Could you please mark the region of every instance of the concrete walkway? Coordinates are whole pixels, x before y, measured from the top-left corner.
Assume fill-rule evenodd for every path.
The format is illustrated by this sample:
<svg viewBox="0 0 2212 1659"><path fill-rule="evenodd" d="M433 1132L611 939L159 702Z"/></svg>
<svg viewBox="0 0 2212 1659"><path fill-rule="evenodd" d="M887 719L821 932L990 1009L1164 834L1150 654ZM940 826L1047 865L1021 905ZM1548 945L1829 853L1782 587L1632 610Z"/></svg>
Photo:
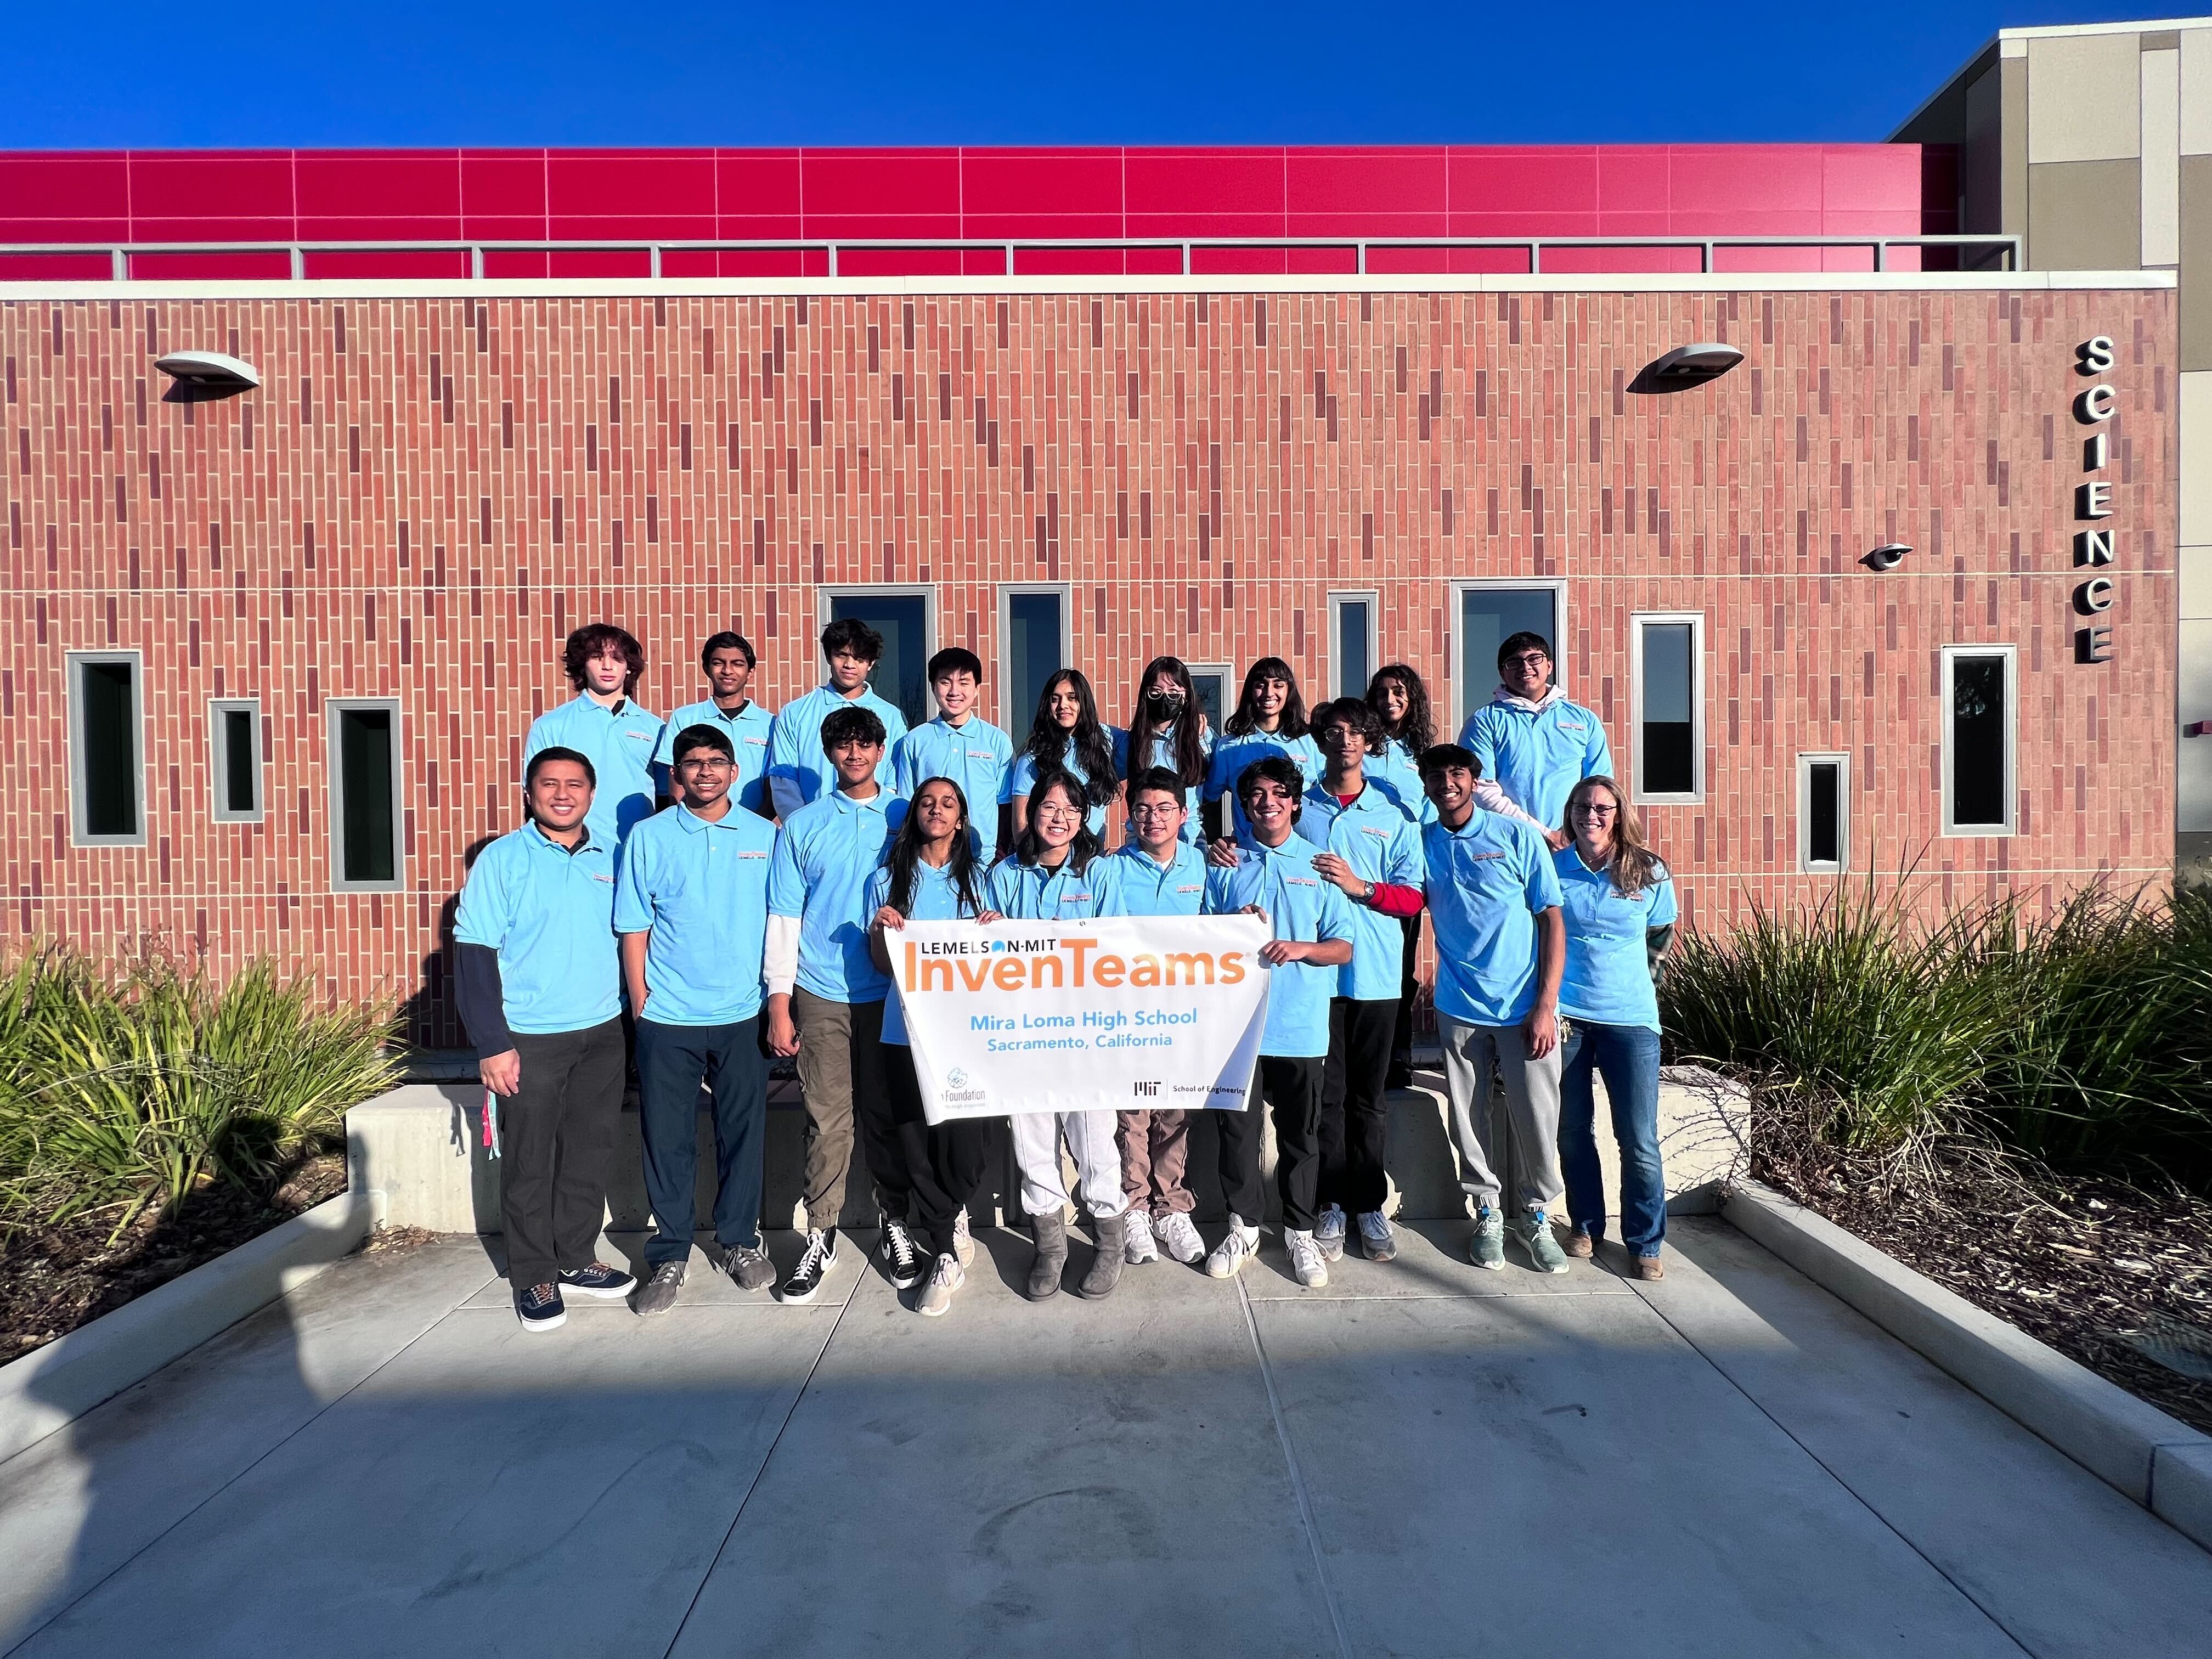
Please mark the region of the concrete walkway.
<svg viewBox="0 0 2212 1659"><path fill-rule="evenodd" d="M2212 1559L1718 1221L1682 1221L1668 1281L1640 1286L1583 1264L1562 1279L1465 1267L1466 1224L1423 1224L1391 1267L1347 1260L1325 1291L1299 1291L1273 1250L1229 1285L1168 1262L1131 1272L1109 1303L1022 1301L1026 1242L993 1231L950 1317L922 1321L849 1244L820 1303L805 1310L743 1297L696 1259L685 1305L648 1325L620 1306L582 1306L551 1336L524 1336L483 1249L471 1241L352 1260L0 1469L0 1647L29 1656L526 1656L890 1655L1462 1656L1473 1651L1735 1655L2203 1655L2212 1627Z"/></svg>

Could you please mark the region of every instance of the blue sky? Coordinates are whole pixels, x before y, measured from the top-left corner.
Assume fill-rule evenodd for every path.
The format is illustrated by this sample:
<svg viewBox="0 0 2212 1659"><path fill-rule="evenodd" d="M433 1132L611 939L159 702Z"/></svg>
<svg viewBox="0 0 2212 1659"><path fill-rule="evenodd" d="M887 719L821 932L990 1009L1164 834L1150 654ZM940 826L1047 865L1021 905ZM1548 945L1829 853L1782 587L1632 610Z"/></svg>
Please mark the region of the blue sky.
<svg viewBox="0 0 2212 1659"><path fill-rule="evenodd" d="M501 144L595 145L1505 142L1880 139L1999 27L2144 15L2038 0L2001 6L1943 0L1870 0L1858 6L1539 4L1522 7L1176 3L905 5L841 3L477 4L401 0L363 9L237 2L222 7L115 0L88 11L51 1L18 7L8 27L0 148Z"/></svg>

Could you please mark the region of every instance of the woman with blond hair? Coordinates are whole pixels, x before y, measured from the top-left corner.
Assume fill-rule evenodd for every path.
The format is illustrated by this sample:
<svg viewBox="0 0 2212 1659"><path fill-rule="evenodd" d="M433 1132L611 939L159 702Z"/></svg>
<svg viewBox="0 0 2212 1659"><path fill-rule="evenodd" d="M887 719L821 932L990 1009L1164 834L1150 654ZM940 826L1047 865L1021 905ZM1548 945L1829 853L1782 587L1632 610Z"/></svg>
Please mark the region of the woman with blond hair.
<svg viewBox="0 0 2212 1659"><path fill-rule="evenodd" d="M1603 1076L1620 1154L1623 1235L1638 1279L1660 1279L1667 1193L1656 1128L1661 1035L1655 983L1679 916L1673 880L1664 863L1649 848L1623 790L1610 776L1593 775L1579 781L1569 793L1563 827L1573 840L1553 855L1562 896L1566 940L1559 1011L1567 1023L1562 1049L1559 1145L1571 1225L1568 1255L1589 1258L1604 1231L1607 1212L1595 1133L1594 1070Z"/></svg>

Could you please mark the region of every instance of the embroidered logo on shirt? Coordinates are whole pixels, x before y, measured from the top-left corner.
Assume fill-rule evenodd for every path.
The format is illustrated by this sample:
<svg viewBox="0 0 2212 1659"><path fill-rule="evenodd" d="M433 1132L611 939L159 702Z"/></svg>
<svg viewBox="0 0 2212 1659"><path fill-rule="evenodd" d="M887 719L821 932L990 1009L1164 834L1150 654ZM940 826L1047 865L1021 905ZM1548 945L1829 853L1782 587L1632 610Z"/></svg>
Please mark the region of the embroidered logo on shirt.
<svg viewBox="0 0 2212 1659"><path fill-rule="evenodd" d="M588 872L592 879L611 884L614 884L616 878L613 875L593 872Z"/></svg>
<svg viewBox="0 0 2212 1659"><path fill-rule="evenodd" d="M750 745L766 747L767 738L755 736L744 736L741 740Z"/></svg>
<svg viewBox="0 0 2212 1659"><path fill-rule="evenodd" d="M1389 839L1392 832L1385 829L1361 826L1360 833L1386 840Z"/></svg>
<svg viewBox="0 0 2212 1659"><path fill-rule="evenodd" d="M1488 852L1485 853L1471 853L1462 855L1471 861L1486 861L1504 859L1508 855L1502 852Z"/></svg>
<svg viewBox="0 0 2212 1659"><path fill-rule="evenodd" d="M653 742L657 738L658 733L649 733L635 730L625 731L623 735L631 739L644 742Z"/></svg>
<svg viewBox="0 0 2212 1659"><path fill-rule="evenodd" d="M1204 884L1180 884L1175 890L1179 894L1200 893L1204 890Z"/></svg>
<svg viewBox="0 0 2212 1659"><path fill-rule="evenodd" d="M736 856L742 860L767 860L771 856L767 851L754 849L740 849Z"/></svg>
<svg viewBox="0 0 2212 1659"><path fill-rule="evenodd" d="M1322 884L1312 878L1286 876L1283 878L1285 884L1303 885L1311 887L1316 887Z"/></svg>
<svg viewBox="0 0 2212 1659"><path fill-rule="evenodd" d="M993 750L976 750L971 749L965 751L968 758L989 760L994 757Z"/></svg>
<svg viewBox="0 0 2212 1659"><path fill-rule="evenodd" d="M1588 728L1583 724L1571 724L1562 721L1558 723L1556 729L1560 732L1578 734L1585 733Z"/></svg>

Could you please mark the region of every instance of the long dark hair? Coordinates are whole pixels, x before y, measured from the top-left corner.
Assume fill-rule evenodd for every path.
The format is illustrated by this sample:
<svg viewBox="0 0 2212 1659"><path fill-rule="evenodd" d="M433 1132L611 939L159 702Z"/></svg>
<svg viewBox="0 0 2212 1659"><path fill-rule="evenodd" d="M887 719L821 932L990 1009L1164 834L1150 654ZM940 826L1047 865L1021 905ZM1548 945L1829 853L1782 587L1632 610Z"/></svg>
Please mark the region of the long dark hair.
<svg viewBox="0 0 2212 1659"><path fill-rule="evenodd" d="M1154 681L1162 675L1169 676L1182 692L1182 708L1171 722L1173 769L1187 787L1203 783L1208 769L1201 741L1205 721L1187 665L1177 657L1162 655L1147 663L1138 683L1135 708L1131 717L1127 738L1127 774L1133 778L1154 766L1154 747L1161 729L1153 716L1150 694Z"/></svg>
<svg viewBox="0 0 2212 1659"><path fill-rule="evenodd" d="M1431 700L1419 675L1408 665L1395 663L1382 666L1371 678L1364 698L1382 719L1389 738L1401 744L1415 760L1435 742ZM1403 688L1408 702L1406 715L1394 725L1382 712L1381 692L1387 683L1395 681Z"/></svg>
<svg viewBox="0 0 2212 1659"><path fill-rule="evenodd" d="M1275 735L1289 740L1305 736L1310 731L1305 705L1294 673L1284 659L1270 656L1256 660L1246 672L1236 712L1224 721L1224 733L1231 736L1248 736L1261 731L1255 702L1258 687L1267 679L1280 679L1287 683L1288 693Z"/></svg>
<svg viewBox="0 0 2212 1659"><path fill-rule="evenodd" d="M1110 737L1098 718L1093 691L1085 676L1075 669L1062 669L1049 677L1042 690L1024 751L1035 759L1040 777L1048 770L1067 772L1070 748L1074 763L1088 775L1081 784L1069 777L1081 805L1103 806L1112 800L1117 790ZM1062 728L1052 716L1052 696L1063 683L1073 688L1079 700L1079 720L1072 732Z"/></svg>
<svg viewBox="0 0 2212 1659"><path fill-rule="evenodd" d="M1027 823L1015 842L1011 855L1019 865L1030 866L1039 862L1043 848L1036 831L1037 807L1045 794L1054 788L1060 789L1079 814L1078 831L1069 847L1068 861L1079 875L1102 851L1099 841L1090 830L1083 787L1064 769L1055 767L1048 770L1041 769L1030 797L1030 805Z"/></svg>
<svg viewBox="0 0 2212 1659"><path fill-rule="evenodd" d="M912 810L911 800L933 784L951 788L960 806L960 822L946 867L963 908L971 915L983 908L978 896L975 852L965 794L955 781L940 775L924 779L909 799L909 808L885 859L890 875L888 902L902 915L910 915L921 849L927 837L921 828L919 813Z"/></svg>

